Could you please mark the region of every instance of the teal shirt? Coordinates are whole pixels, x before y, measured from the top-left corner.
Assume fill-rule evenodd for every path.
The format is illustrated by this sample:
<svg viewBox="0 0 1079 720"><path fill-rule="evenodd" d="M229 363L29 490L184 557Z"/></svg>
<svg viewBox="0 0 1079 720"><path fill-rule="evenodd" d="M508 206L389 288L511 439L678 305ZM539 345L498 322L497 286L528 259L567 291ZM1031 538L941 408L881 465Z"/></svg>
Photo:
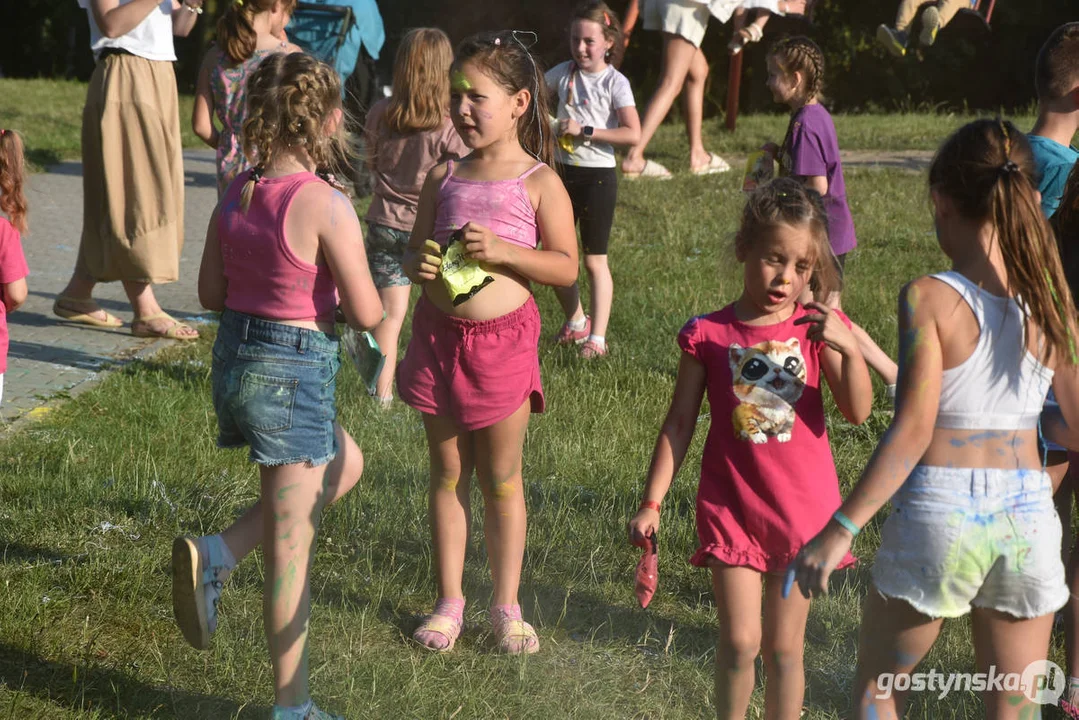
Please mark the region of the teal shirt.
<svg viewBox="0 0 1079 720"><path fill-rule="evenodd" d="M1058 207L1071 169L1079 159L1079 151L1071 147L1062 145L1053 140L1041 136L1030 134L1028 138L1032 148L1036 168L1039 178L1038 188L1042 198L1042 208L1044 215L1048 218L1054 214Z"/></svg>

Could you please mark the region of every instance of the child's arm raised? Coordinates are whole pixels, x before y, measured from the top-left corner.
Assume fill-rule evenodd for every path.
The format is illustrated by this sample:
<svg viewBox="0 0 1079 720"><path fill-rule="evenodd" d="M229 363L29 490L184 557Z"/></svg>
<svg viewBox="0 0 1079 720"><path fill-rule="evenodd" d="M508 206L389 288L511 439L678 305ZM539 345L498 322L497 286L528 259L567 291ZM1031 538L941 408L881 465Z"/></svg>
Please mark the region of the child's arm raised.
<svg viewBox="0 0 1079 720"><path fill-rule="evenodd" d="M557 173L549 167L543 167L528 177L525 182L535 208L537 224L542 242L542 249L530 249L511 244L500 239L489 229L471 222L462 227L465 248L470 258L491 264L507 267L528 280L550 286L570 286L576 281L578 269L577 243L571 201Z"/></svg>
<svg viewBox="0 0 1079 720"><path fill-rule="evenodd" d="M210 80L210 73L214 63L217 51L211 48L204 56L198 75L191 122L193 131L204 143L211 147L216 148L218 143L218 133L213 122L214 103Z"/></svg>
<svg viewBox="0 0 1079 720"><path fill-rule="evenodd" d="M858 528L863 527L902 485L924 454L932 439L939 404L943 363L939 332L934 311L935 304L929 296L939 290L937 281L927 277L918 279L903 288L899 301L899 346L900 358L895 418L879 443L859 481L838 510ZM850 548L854 535L834 518L802 550L788 569L788 575L798 582L804 597L826 594L829 576Z"/></svg>
<svg viewBox="0 0 1079 720"><path fill-rule="evenodd" d="M815 312L796 320L795 324L813 323L806 336L811 340L824 343L824 347L820 355L821 365L838 407L846 419L854 424L860 424L868 418L872 408L872 387L868 369L857 342L850 328L828 307L820 303L813 302L805 304L806 308Z"/></svg>
<svg viewBox="0 0 1079 720"><path fill-rule="evenodd" d="M383 316L383 307L370 273L360 222L349 197L326 184L320 188L320 192L326 193L326 212L319 215L321 219L318 231L320 249L329 266L340 296L340 304L349 326L358 331L372 330L379 325Z"/></svg>
<svg viewBox="0 0 1079 720"><path fill-rule="evenodd" d="M205 309L219 313L225 309L225 301L227 294L227 282L224 272L223 260L217 230L220 205L213 212L208 225L204 247L198 278L198 295L200 303Z"/></svg>
<svg viewBox="0 0 1079 720"><path fill-rule="evenodd" d="M656 509L662 501L683 461L695 430L706 385L706 376L704 366L688 352L682 352L676 384L671 404L657 439L650 466L640 509L629 523L630 544L641 545L645 538L658 531L660 516ZM647 503L655 503L654 507L643 507Z"/></svg>

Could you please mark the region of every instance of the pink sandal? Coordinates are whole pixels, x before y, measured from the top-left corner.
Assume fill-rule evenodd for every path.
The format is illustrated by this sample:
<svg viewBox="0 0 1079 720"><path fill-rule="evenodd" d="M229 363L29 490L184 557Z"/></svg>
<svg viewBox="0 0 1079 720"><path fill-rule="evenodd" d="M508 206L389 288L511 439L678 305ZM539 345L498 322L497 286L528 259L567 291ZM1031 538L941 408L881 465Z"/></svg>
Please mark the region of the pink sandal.
<svg viewBox="0 0 1079 720"><path fill-rule="evenodd" d="M425 618L419 627L413 633L413 640L427 649L438 652L449 652L453 650L455 643L461 632L463 625L463 618L464 600L455 598L445 598L437 600L433 613Z"/></svg>
<svg viewBox="0 0 1079 720"><path fill-rule="evenodd" d="M490 616L495 643L499 651L505 654L515 655L536 653L539 649L539 638L534 628L522 619L520 605L491 607Z"/></svg>

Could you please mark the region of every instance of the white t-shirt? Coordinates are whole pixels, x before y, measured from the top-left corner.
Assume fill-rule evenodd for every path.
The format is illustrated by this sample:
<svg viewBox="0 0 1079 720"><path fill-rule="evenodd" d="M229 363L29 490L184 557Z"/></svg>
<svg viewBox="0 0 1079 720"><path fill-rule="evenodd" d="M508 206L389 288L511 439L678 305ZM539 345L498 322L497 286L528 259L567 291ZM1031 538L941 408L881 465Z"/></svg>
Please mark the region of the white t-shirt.
<svg viewBox="0 0 1079 720"><path fill-rule="evenodd" d="M552 68L545 75L548 86L557 89L558 99L557 119L571 117L582 126L590 126L600 129L615 129L619 127L617 109L636 106L629 80L610 64L601 72L589 74L576 70L575 62L567 61ZM614 168L616 163L613 145L594 141L587 146L583 144L584 137L573 138L574 149L572 153L566 153L560 146L557 151L559 161L568 165L583 167ZM571 74L573 79L572 105L566 106Z"/></svg>
<svg viewBox="0 0 1079 720"><path fill-rule="evenodd" d="M96 58L103 48L118 48L149 60L160 61L176 61L176 57L173 43L172 0L163 0L140 24L124 35L114 38L106 38L97 25L90 7L90 0L78 0L78 4L87 11L89 21L91 48ZM132 0L119 0L119 5L126 4Z"/></svg>

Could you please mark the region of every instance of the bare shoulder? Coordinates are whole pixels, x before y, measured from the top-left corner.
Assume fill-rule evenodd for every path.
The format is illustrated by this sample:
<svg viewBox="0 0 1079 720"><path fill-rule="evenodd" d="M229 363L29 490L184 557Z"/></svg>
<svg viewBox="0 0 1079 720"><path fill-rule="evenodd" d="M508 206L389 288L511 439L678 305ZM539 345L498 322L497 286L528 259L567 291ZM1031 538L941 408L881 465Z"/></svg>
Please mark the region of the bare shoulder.
<svg viewBox="0 0 1079 720"><path fill-rule="evenodd" d="M927 319L936 316L941 309L947 304L955 305L954 300L959 297L957 292L945 283L927 275L915 279L905 285L901 288L899 298L900 308L907 317L913 319Z"/></svg>
<svg viewBox="0 0 1079 720"><path fill-rule="evenodd" d="M549 166L543 165L524 179L525 186L531 196L535 198L540 197L551 192L565 192L561 179L557 172Z"/></svg>
<svg viewBox="0 0 1079 720"><path fill-rule="evenodd" d="M318 225L338 225L343 219L356 218L356 212L351 200L346 194L325 182L309 182L301 187L297 193L293 202L293 210L298 210L306 216L318 221Z"/></svg>
<svg viewBox="0 0 1079 720"><path fill-rule="evenodd" d="M287 54L298 53L302 53L305 51L301 47L287 40L284 44L283 51Z"/></svg>

